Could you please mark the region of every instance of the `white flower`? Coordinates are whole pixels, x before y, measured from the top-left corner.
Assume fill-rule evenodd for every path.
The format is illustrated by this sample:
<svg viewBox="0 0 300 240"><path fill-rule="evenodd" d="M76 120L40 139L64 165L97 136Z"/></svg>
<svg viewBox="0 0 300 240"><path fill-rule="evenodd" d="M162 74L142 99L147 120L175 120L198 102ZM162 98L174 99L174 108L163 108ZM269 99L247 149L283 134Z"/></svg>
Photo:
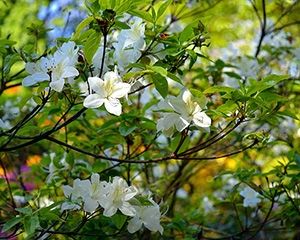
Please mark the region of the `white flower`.
<svg viewBox="0 0 300 240"><path fill-rule="evenodd" d="M70 42L64 43L63 44L54 54L54 57L60 58L58 57L62 56L66 58L68 57L69 59L68 65L71 66L76 66L74 65L78 64L78 52L79 48L78 47L76 48L75 42L71 41Z"/></svg>
<svg viewBox="0 0 300 240"><path fill-rule="evenodd" d="M81 189L82 183L82 182L84 182L79 179L75 179L73 183L73 187L69 186L70 185L63 186L63 191L66 197L70 197L72 201L76 200L81 197L82 193ZM65 202L65 203L62 204L61 209L62 210L66 210L71 209L75 210L76 209L80 209L80 206L76 204L70 204ZM86 182L84 183L85 185L87 180L84 180Z"/></svg>
<svg viewBox="0 0 300 240"><path fill-rule="evenodd" d="M78 63L78 53L79 49L78 47L76 48L75 42L71 41L70 42L64 43L63 44L54 54L54 57L57 58L63 57L64 58L68 58L69 60L67 64L68 66L75 67ZM75 80L74 79L76 75L72 77L68 77L68 82L71 84L75 84Z"/></svg>
<svg viewBox="0 0 300 240"><path fill-rule="evenodd" d="M259 193L258 193L250 187L246 187L245 189L240 192L240 195L244 197L244 199L243 203L244 207L256 207L257 203L260 203L261 201L261 199L256 197L259 196Z"/></svg>
<svg viewBox="0 0 300 240"><path fill-rule="evenodd" d="M100 204L104 209L103 215L109 217L113 216L117 211L119 209L124 215L131 216L135 216L136 212L134 208L129 202L137 193L137 192L132 186L128 187L127 183L121 178L119 177L114 177L113 182L107 186L108 188L108 192L106 193L104 198L99 199Z"/></svg>
<svg viewBox="0 0 300 240"><path fill-rule="evenodd" d="M124 97L129 91L131 86L127 83L123 83L119 75L115 72L110 71L105 74L103 80L97 77L89 77L88 80L91 89L95 91L95 93L91 94L85 98L83 105L87 108L98 108L104 103L106 109L109 113L114 114L119 116L122 111L122 106L118 98Z"/></svg>
<svg viewBox="0 0 300 240"><path fill-rule="evenodd" d="M84 210L87 212L93 212L99 206L99 202L104 196L107 192L107 186L106 188L107 183L105 182L100 182L100 178L99 174L92 174L91 178L91 182L89 181L85 184L81 186L81 195L83 199L84 203Z"/></svg>
<svg viewBox="0 0 300 240"><path fill-rule="evenodd" d="M203 112L201 107L205 107L205 99L195 99L188 89L184 89L177 98L171 96L167 96L167 98L159 103L158 107L162 110L167 109L173 110L175 112L164 113L164 118L158 120L157 126L157 130L163 130L164 134L168 136L172 134L174 127L174 123L177 130L181 132L186 128L192 123L197 126L203 128L208 128L211 124L211 119Z"/></svg>
<svg viewBox="0 0 300 240"><path fill-rule="evenodd" d="M123 48L132 47L135 49L139 50L143 50L145 48L146 44L144 38L145 26L146 25L142 23L142 19L140 18L135 17L134 19L135 21L133 25L132 24L131 29L122 30L119 36L118 37L119 43L121 43L123 47Z"/></svg>
<svg viewBox="0 0 300 240"><path fill-rule="evenodd" d="M118 42L120 43L113 43L113 46L115 49L113 56L114 60L117 61L118 65L118 68L122 70L123 71L127 65L128 66L131 63L135 63L141 55L141 53L139 50L132 48L128 49L124 48L122 43Z"/></svg>
<svg viewBox="0 0 300 240"><path fill-rule="evenodd" d="M39 63L26 63L25 68L27 72L31 74L23 79L22 84L24 86L30 86L40 82L46 81L50 81L49 86L57 92L61 92L63 88L65 82L65 78L69 78L74 77L79 75L77 69L72 66L68 66L69 58L61 55L62 54L58 54L54 57L50 55L48 58L42 57Z"/></svg>
<svg viewBox="0 0 300 240"><path fill-rule="evenodd" d="M143 225L148 229L151 231L159 231L161 235L162 233L163 235L163 228L160 224L161 213L160 212L159 206L158 204L154 202L152 198L149 198L149 201L154 205L146 206L142 206L137 200L137 205L133 207L136 209L136 214L133 219L130 220L128 224L128 232L133 233L139 230L142 226Z"/></svg>

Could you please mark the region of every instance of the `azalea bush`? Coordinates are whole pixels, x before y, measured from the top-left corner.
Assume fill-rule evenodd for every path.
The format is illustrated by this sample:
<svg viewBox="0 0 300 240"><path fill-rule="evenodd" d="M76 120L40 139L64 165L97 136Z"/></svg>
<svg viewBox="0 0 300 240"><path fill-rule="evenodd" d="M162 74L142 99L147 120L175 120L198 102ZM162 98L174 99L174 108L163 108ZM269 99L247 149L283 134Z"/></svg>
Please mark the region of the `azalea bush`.
<svg viewBox="0 0 300 240"><path fill-rule="evenodd" d="M0 33L1 75L0 98L0 164L0 219L1 239L244 239L279 239L297 237L300 218L299 178L300 166L299 99L300 51L298 11L300 7L299 1L260 1L232 2L232 9L225 9L226 1L217 0L205 1L92 0L80 2L73 1L67 18L56 22L47 18L60 3L39 2L39 7L24 10L24 19L31 15L34 22L21 31L12 31L7 23L18 9L17 4L2 2L0 6L5 10L0 16L3 29ZM78 11L79 21L72 22L71 11ZM214 19L221 11L228 19ZM226 29L225 24L231 25L231 30ZM61 33L50 34L63 28ZM28 1L18 0L21 5Z"/></svg>

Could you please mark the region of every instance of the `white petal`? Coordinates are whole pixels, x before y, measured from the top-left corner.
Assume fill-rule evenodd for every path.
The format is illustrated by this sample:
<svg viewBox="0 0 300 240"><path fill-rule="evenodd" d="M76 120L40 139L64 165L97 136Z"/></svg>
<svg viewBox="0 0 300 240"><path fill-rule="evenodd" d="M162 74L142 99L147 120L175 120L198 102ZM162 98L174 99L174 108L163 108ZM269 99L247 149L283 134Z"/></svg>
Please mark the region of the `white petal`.
<svg viewBox="0 0 300 240"><path fill-rule="evenodd" d="M79 74L79 73L77 69L71 66L66 66L64 69L64 71L61 77L64 78L72 77L80 75Z"/></svg>
<svg viewBox="0 0 300 240"><path fill-rule="evenodd" d="M181 132L186 128L187 128L190 123L189 119L186 119L181 116L180 116L176 122L175 124L176 128L179 132Z"/></svg>
<svg viewBox="0 0 300 240"><path fill-rule="evenodd" d="M128 224L128 231L129 233L133 233L139 230L142 226L142 221L137 218L134 218L130 220Z"/></svg>
<svg viewBox="0 0 300 240"><path fill-rule="evenodd" d="M119 208L121 212L125 215L130 216L135 216L136 212L136 211L132 205L128 202L123 202L123 206L122 206Z"/></svg>
<svg viewBox="0 0 300 240"><path fill-rule="evenodd" d="M122 110L122 106L119 100L117 99L111 98L109 99L105 99L104 102L106 110L110 113L118 116L121 114Z"/></svg>
<svg viewBox="0 0 300 240"><path fill-rule="evenodd" d="M63 78L59 79L59 80L52 82L51 81L49 86L54 90L58 92L61 92L63 88L65 82Z"/></svg>
<svg viewBox="0 0 300 240"><path fill-rule="evenodd" d="M97 108L99 107L104 103L105 99L103 98L98 94L91 94L87 96L84 101L83 104L86 108Z"/></svg>
<svg viewBox="0 0 300 240"><path fill-rule="evenodd" d="M125 194L124 199L126 201L128 201L132 198L137 194L137 191L132 187L130 187L126 189L125 188L124 193Z"/></svg>
<svg viewBox="0 0 300 240"><path fill-rule="evenodd" d="M144 223L145 227L149 229L151 231L159 231L162 236L163 232L163 227L161 226L159 221L153 221L149 222L146 222Z"/></svg>
<svg viewBox="0 0 300 240"><path fill-rule="evenodd" d="M27 62L25 66L25 70L30 74L34 74L38 72L39 70L39 68L38 64L31 62Z"/></svg>
<svg viewBox="0 0 300 240"><path fill-rule="evenodd" d="M98 94L102 97L105 98L107 95L105 89L105 82L101 79L97 77L89 77L88 80L88 82L91 88L92 89Z"/></svg>
<svg viewBox="0 0 300 240"><path fill-rule="evenodd" d="M122 82L115 84L113 87L113 91L110 96L112 98L121 98L123 97L130 91L131 85L127 83L120 83Z"/></svg>
<svg viewBox="0 0 300 240"><path fill-rule="evenodd" d="M98 183L99 185L100 179L100 175L96 173L93 173L91 177L91 180L92 184Z"/></svg>
<svg viewBox="0 0 300 240"><path fill-rule="evenodd" d="M210 117L208 117L204 112L200 112L198 113L193 116L193 120L194 124L200 127L209 127L211 125L211 121Z"/></svg>
<svg viewBox="0 0 300 240"><path fill-rule="evenodd" d="M96 210L95 209L99 206L98 202L93 200L89 197L87 197L84 202L84 211L88 212L92 212Z"/></svg>
<svg viewBox="0 0 300 240"><path fill-rule="evenodd" d="M166 130L170 129L174 124L175 124L179 117L179 115L175 113L166 113L164 119L163 123L165 131Z"/></svg>
<svg viewBox="0 0 300 240"><path fill-rule="evenodd" d="M71 193L72 195L73 189L71 186L67 185L65 186L63 186L63 190L64 194L66 197L70 197Z"/></svg>
<svg viewBox="0 0 300 240"><path fill-rule="evenodd" d="M116 84L122 81L120 77L117 73L113 71L108 71L110 72L105 73L104 78L105 81L109 81L113 83L114 84Z"/></svg>
<svg viewBox="0 0 300 240"><path fill-rule="evenodd" d="M36 73L32 75L28 76L23 79L22 84L24 86L30 86L35 84L39 82L50 80L49 75L45 73L41 72L37 73Z"/></svg>
<svg viewBox="0 0 300 240"><path fill-rule="evenodd" d="M110 205L106 207L103 213L104 216L109 217L113 216L117 211L117 208L115 206L111 205Z"/></svg>

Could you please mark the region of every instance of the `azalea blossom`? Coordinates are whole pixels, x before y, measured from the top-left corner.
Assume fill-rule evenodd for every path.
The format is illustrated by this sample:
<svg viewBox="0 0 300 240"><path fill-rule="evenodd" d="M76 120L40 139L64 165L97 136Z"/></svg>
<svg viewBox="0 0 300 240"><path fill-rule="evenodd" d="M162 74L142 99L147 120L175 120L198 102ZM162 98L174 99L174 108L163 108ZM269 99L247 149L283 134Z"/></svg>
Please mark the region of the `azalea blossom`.
<svg viewBox="0 0 300 240"><path fill-rule="evenodd" d="M87 212L93 212L99 206L99 202L104 196L107 192L108 189L106 188L107 184L106 182L100 182L100 178L99 174L92 174L91 179L91 181L87 181L86 184L82 185L81 194L82 197L84 202L84 210Z"/></svg>
<svg viewBox="0 0 300 240"><path fill-rule="evenodd" d="M104 209L103 215L109 217L113 216L117 211L119 209L124 215L131 216L135 216L136 212L135 208L129 203L129 199L130 201L137 193L137 192L131 185L129 188L127 184L122 178L118 177L114 177L113 182L107 186L108 190L104 197L99 199L100 204Z"/></svg>
<svg viewBox="0 0 300 240"><path fill-rule="evenodd" d="M73 183L73 187L69 186L70 185L63 186L63 191L65 196L69 198L70 197L72 201L76 200L79 198L81 198L82 192L81 190L82 182L84 182L79 179L75 179ZM80 206L76 204L73 204L63 203L61 207L62 210L66 210L71 209L75 210L76 209L80 209Z"/></svg>
<svg viewBox="0 0 300 240"><path fill-rule="evenodd" d="M131 27L130 29L122 29L118 37L119 43L121 43L123 47L123 48L132 47L135 49L139 50L143 50L145 48L146 44L144 38L145 26L146 25L142 23L142 19L137 17L134 18L134 23Z"/></svg>
<svg viewBox="0 0 300 240"><path fill-rule="evenodd" d="M81 198L84 203L84 208L83 206L84 211L88 212L92 212L96 210L95 209L99 207L99 201L107 192L106 188L107 184L106 182L100 182L100 178L99 174L92 174L91 179L91 181L87 180L82 180L78 179L74 180L73 185L73 187L69 186L68 185L63 187L63 190L66 197L71 197L72 202L73 201ZM75 208L73 204L64 203L62 206L63 211L64 210L71 209Z"/></svg>
<svg viewBox="0 0 300 240"><path fill-rule="evenodd" d="M256 207L258 202L259 203L260 203L262 199L258 198L259 194L260 193L258 193L250 187L246 187L245 189L240 192L240 195L244 197L243 206L246 207Z"/></svg>
<svg viewBox="0 0 300 240"><path fill-rule="evenodd" d="M131 234L139 230L143 225L148 229L151 231L159 231L161 235L162 233L163 235L163 228L160 224L161 213L160 212L159 205L155 202L154 202L152 198L148 198L148 200L153 204L149 206L142 206L139 201L136 200L137 204L138 205L133 205L136 210L136 215L129 221L128 226L128 230Z"/></svg>
<svg viewBox="0 0 300 240"><path fill-rule="evenodd" d="M91 89L96 92L87 96L84 101L83 105L87 108L98 108L103 104L108 112L119 116L122 111L122 106L119 99L125 96L130 90L130 84L122 82L121 78L119 76L116 71L111 71L104 74L104 81L98 77L89 77L88 80Z"/></svg>
<svg viewBox="0 0 300 240"><path fill-rule="evenodd" d="M141 53L139 50L132 48L124 48L123 44L120 42L116 43L113 43L113 46L115 49L113 56L116 61L117 59L118 67L118 68L124 71L125 67L126 67L131 63L132 63L136 62L141 55Z"/></svg>
<svg viewBox="0 0 300 240"><path fill-rule="evenodd" d="M205 99L197 99L191 94L189 90L185 89L180 94L176 99L174 96L168 96L162 101L158 105L159 109L164 110L170 110L172 111L163 113L164 117L158 120L157 127L157 131L163 130L164 134L168 136L172 135L174 128L174 124L176 128L180 132L186 129L192 122L196 126L203 128L208 128L211 124L211 119L201 110L205 105Z"/></svg>
<svg viewBox="0 0 300 240"><path fill-rule="evenodd" d="M23 79L22 84L24 86L30 86L40 82L46 81L50 81L49 85L54 91L61 92L63 88L65 82L65 78L69 78L74 77L79 75L77 69L72 66L68 66L69 58L59 54L55 56L42 57L39 63L29 63L31 62L26 63L25 68L28 73L31 74Z"/></svg>
<svg viewBox="0 0 300 240"><path fill-rule="evenodd" d="M79 48L78 47L76 48L75 42L71 41L69 42L63 43L63 45L54 53L54 57L60 57L58 56L68 57L69 59L68 65L71 66L76 66L74 65L78 64L78 52Z"/></svg>

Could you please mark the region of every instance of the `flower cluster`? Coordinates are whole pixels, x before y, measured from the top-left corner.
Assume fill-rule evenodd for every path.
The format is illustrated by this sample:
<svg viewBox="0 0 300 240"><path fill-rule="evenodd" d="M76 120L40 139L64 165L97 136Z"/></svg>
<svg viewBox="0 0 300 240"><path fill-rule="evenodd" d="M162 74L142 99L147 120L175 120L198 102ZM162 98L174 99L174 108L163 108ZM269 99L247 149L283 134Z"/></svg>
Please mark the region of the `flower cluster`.
<svg viewBox="0 0 300 240"><path fill-rule="evenodd" d="M73 42L63 43L62 47L57 50L54 55L50 55L46 57L42 57L38 63L31 62L27 62L25 66L26 71L31 74L23 79L22 84L24 86L31 86L36 84L40 82L49 81L49 87L58 92L61 92L63 88L65 83L65 79L68 79L69 83L74 84L74 77L78 76L79 74L78 70L74 67L77 63L78 53L78 48L75 48L75 43Z"/></svg>
<svg viewBox="0 0 300 240"><path fill-rule="evenodd" d="M159 209L159 205L156 203L149 197L149 202L152 204L147 206L142 206L140 202L135 197L138 192L134 187L130 186L120 177L114 177L112 182L100 181L100 177L99 174L92 174L91 181L76 179L73 183L73 187L67 185L63 187L63 191L66 197L70 198L74 202L70 204L67 202L63 203L61 207L62 210L69 210L67 209L77 210L81 208L83 202L83 210L90 213L95 211L100 206L104 209L103 216L110 217L116 214L118 210L123 214L134 218L129 221L128 229L131 234L139 230L143 225L151 231L159 231L162 235L163 229L159 223L161 216Z"/></svg>
<svg viewBox="0 0 300 240"><path fill-rule="evenodd" d="M132 63L136 62L137 60L141 55L141 51L145 48L146 44L144 38L145 26L146 25L142 23L142 19L138 18L135 18L134 24L132 25L130 29L124 30L121 31L117 38L118 38L118 42L112 44L115 49L113 56L114 58L118 60L118 68L122 71L124 71L125 67Z"/></svg>

